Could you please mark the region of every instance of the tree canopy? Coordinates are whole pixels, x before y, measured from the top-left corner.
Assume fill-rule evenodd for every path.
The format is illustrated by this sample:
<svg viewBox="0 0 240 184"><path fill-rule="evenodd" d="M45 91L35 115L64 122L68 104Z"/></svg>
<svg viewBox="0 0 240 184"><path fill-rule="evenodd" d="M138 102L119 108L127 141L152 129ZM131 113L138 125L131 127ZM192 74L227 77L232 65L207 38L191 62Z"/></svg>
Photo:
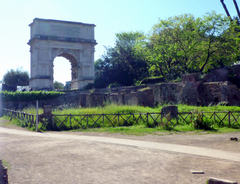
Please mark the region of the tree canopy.
<svg viewBox="0 0 240 184"><path fill-rule="evenodd" d="M54 84L54 88L57 89L64 89L64 84L60 83L62 82L55 81Z"/></svg>
<svg viewBox="0 0 240 184"><path fill-rule="evenodd" d="M158 77L166 81L174 80L182 76L180 75L197 72L207 72L211 69L226 66L230 66L239 61L240 51L240 28L237 20L230 20L229 17L214 13L214 11L196 19L192 14L185 14L168 18L164 20L160 19L158 23L154 25L148 36L141 32L123 32L116 34L115 47L106 47L106 53L99 59L95 63L96 77L94 87L105 87L112 83L126 86L135 84L138 81L140 81L147 77Z"/></svg>
<svg viewBox="0 0 240 184"><path fill-rule="evenodd" d="M137 38L144 36L139 32L124 32L116 34L116 39L114 47L106 47L106 52L101 59L98 59L95 63L96 78L95 81L95 87L105 87L113 83L125 86L133 85L135 81L143 79L147 75L148 71L147 66L147 62L136 52L135 47Z"/></svg>
<svg viewBox="0 0 240 184"><path fill-rule="evenodd" d="M157 76L162 76L167 80L171 80L181 76L181 75L194 72L207 72L209 69L218 67L229 66L237 61L239 54L239 32L236 31L237 26L236 22L229 21L229 18L219 15L214 12L208 13L201 18L195 18L193 15L187 14L168 18L167 20L160 20L159 23L154 26L152 31L149 36L142 39L138 45L139 52L144 53L146 58L149 62L149 69L152 75Z"/></svg>
<svg viewBox="0 0 240 184"><path fill-rule="evenodd" d="M11 86L28 86L29 84L29 75L27 71L24 71L20 69L15 69L17 70L12 69L6 73L3 77L3 83L4 83Z"/></svg>

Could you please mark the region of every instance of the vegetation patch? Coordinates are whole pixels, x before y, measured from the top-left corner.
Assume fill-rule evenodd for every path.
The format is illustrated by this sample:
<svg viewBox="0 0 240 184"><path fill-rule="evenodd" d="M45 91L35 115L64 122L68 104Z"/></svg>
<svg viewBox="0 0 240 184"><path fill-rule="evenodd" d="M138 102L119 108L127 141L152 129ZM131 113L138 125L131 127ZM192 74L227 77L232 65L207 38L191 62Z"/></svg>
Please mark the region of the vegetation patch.
<svg viewBox="0 0 240 184"><path fill-rule="evenodd" d="M60 131L91 131L129 134L140 135L159 132L175 132L202 131L215 132L238 131L240 130L240 126L239 122L236 122L235 117L240 114L237 112L231 112L231 114L227 111L240 111L240 107L219 106L203 107L180 105L178 106L179 112L178 118L172 118L169 116L160 114L162 106L157 108L153 108L138 106L119 106L115 104L111 104L104 107L88 108L75 108L53 111L54 118L47 119L43 118L38 125L38 130L43 131L51 130ZM13 118L12 122L18 126L25 127L31 130L35 130L35 124L30 124L27 119L18 117L20 118ZM37 111L33 108L23 110L25 112L33 114ZM43 113L41 108L39 114ZM4 118L6 118L10 120L9 116ZM214 112L215 110L215 117L213 116ZM228 122L230 117L230 123Z"/></svg>
<svg viewBox="0 0 240 184"><path fill-rule="evenodd" d="M4 91L0 91L0 96L2 93L3 101L8 102L13 101L11 102L18 101L28 101L43 100L55 98L60 96L64 94L65 93L60 92L48 91L34 91L20 92L18 91L14 92Z"/></svg>

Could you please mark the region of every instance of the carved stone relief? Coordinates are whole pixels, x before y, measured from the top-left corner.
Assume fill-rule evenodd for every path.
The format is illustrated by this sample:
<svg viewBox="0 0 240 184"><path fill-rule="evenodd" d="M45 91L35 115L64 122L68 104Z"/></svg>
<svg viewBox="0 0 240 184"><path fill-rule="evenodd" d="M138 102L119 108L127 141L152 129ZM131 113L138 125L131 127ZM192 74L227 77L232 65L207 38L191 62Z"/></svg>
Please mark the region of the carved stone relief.
<svg viewBox="0 0 240 184"><path fill-rule="evenodd" d="M67 27L63 26L51 25L50 27L51 33L52 35L61 36L67 36L72 37L79 36L80 32L80 28L76 27Z"/></svg>

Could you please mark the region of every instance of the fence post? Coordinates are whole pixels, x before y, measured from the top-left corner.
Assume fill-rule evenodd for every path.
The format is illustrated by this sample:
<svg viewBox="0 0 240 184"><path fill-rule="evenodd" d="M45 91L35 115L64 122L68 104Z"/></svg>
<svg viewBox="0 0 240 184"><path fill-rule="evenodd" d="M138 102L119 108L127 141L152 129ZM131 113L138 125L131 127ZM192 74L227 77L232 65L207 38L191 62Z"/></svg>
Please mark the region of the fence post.
<svg viewBox="0 0 240 184"><path fill-rule="evenodd" d="M54 115L52 115L52 127L54 131Z"/></svg>
<svg viewBox="0 0 240 184"><path fill-rule="evenodd" d="M148 112L147 114L147 125L148 123Z"/></svg>
<svg viewBox="0 0 240 184"><path fill-rule="evenodd" d="M193 120L193 113L191 112L190 111L191 115L191 124Z"/></svg>
<svg viewBox="0 0 240 184"><path fill-rule="evenodd" d="M215 112L214 113L214 123L216 123L216 119Z"/></svg>
<svg viewBox="0 0 240 184"><path fill-rule="evenodd" d="M178 115L179 113L177 111L177 118L176 116L177 122L178 125Z"/></svg>
<svg viewBox="0 0 240 184"><path fill-rule="evenodd" d="M228 116L229 122L229 127L231 127L230 116L231 111L228 112L229 118Z"/></svg>
<svg viewBox="0 0 240 184"><path fill-rule="evenodd" d="M23 125L23 115L21 111L20 113L21 124L21 128Z"/></svg>
<svg viewBox="0 0 240 184"><path fill-rule="evenodd" d="M71 123L71 113L70 116L70 128L72 128Z"/></svg>
<svg viewBox="0 0 240 184"><path fill-rule="evenodd" d="M34 125L34 117L31 113L30 118L30 124L31 122L30 126L31 128L33 123Z"/></svg>
<svg viewBox="0 0 240 184"><path fill-rule="evenodd" d="M38 131L38 99L36 102L36 131Z"/></svg>
<svg viewBox="0 0 240 184"><path fill-rule="evenodd" d="M103 118L103 126L104 124L104 114L102 114Z"/></svg>
<svg viewBox="0 0 240 184"><path fill-rule="evenodd" d="M162 114L163 116L162 112L160 112L161 116L161 125L163 125L162 118Z"/></svg>
<svg viewBox="0 0 240 184"><path fill-rule="evenodd" d="M119 112L118 114L118 127L119 125Z"/></svg>
<svg viewBox="0 0 240 184"><path fill-rule="evenodd" d="M87 124L86 128L88 128L88 113L87 116Z"/></svg>

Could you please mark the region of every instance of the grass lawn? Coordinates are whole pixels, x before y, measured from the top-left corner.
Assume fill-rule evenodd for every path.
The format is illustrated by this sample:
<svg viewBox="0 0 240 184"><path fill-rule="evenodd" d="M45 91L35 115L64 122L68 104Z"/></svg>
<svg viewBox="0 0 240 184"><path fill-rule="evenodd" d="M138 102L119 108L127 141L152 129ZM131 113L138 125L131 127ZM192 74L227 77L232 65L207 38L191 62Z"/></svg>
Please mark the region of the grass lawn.
<svg viewBox="0 0 240 184"><path fill-rule="evenodd" d="M55 114L77 114L75 115L82 114L120 114L141 113L159 113L164 106L159 106L154 108L139 106L118 105L114 104L110 104L103 107L85 108L73 108L61 110L56 109L52 112ZM178 111L181 112L189 112L195 110L197 110L203 112L224 111L240 111L240 107L236 106L213 106L207 107L195 106L181 105L177 105L178 107ZM36 114L36 109L34 108L30 108L26 109L23 109L23 111L28 113L35 114ZM39 108L39 114L43 113L43 109Z"/></svg>

